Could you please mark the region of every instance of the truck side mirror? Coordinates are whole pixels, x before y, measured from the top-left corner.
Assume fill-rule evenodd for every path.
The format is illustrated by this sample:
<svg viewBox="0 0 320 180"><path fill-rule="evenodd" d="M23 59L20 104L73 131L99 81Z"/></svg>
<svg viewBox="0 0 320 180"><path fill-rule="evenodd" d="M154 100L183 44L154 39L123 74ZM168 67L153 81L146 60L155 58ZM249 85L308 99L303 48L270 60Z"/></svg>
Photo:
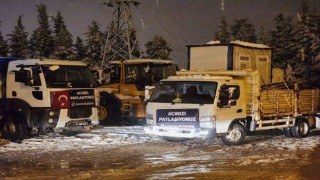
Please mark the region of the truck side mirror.
<svg viewBox="0 0 320 180"><path fill-rule="evenodd" d="M234 100L239 99L240 95L240 90L241 89L238 88L234 89L234 90L231 96L233 96L230 98Z"/></svg>
<svg viewBox="0 0 320 180"><path fill-rule="evenodd" d="M151 95L155 88L155 86L145 86L145 101L148 101L150 99Z"/></svg>
<svg viewBox="0 0 320 180"><path fill-rule="evenodd" d="M230 101L229 96L229 91L224 90L220 90L218 105L219 108L223 108L224 107L229 106L229 99Z"/></svg>

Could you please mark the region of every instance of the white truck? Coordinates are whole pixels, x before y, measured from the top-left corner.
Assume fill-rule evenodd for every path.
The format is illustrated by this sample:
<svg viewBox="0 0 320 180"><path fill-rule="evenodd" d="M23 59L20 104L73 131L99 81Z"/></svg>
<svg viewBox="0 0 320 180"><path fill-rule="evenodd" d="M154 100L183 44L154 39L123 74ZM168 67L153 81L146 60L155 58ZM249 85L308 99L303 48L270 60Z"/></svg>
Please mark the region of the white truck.
<svg viewBox="0 0 320 180"><path fill-rule="evenodd" d="M146 133L160 136L166 139L207 138L216 136L221 138L222 142L228 145L237 145L243 142L247 133L253 131L275 129L282 129L286 136L294 136L300 138L306 137L311 129L320 128L319 111L319 89L299 89L296 84L293 88L284 89L262 88L260 84L261 79L257 70L249 70L229 71L225 70L207 71L195 71L183 71L177 72L177 76L173 76L159 82L150 97L146 96L148 98L146 110L146 116L147 126L144 128Z"/></svg>
<svg viewBox="0 0 320 180"><path fill-rule="evenodd" d="M96 81L87 65L84 63L76 61L45 59L23 59L19 60L12 58L0 58L0 133L2 137L14 141L19 141L27 137L28 133L36 133L62 129L72 130L91 127L99 123L97 107L99 101Z"/></svg>

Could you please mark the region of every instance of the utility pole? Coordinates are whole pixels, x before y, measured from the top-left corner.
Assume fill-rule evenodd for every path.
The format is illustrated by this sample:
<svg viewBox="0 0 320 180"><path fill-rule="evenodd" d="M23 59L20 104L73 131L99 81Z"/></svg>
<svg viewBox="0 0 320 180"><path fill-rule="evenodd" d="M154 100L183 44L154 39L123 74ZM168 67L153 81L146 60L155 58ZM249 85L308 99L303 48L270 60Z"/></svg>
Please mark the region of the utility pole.
<svg viewBox="0 0 320 180"><path fill-rule="evenodd" d="M130 7L132 5L136 7L140 4L138 1L132 0L108 0L110 1L104 4L113 9L111 21L108 26L107 35L105 45L103 50L101 66L100 69L104 70L107 68L111 61L118 60L123 60L130 59L141 58L142 54L139 47L137 35L134 25L134 23Z"/></svg>
<svg viewBox="0 0 320 180"><path fill-rule="evenodd" d="M224 3L225 5L224 1L225 0L221 0L221 11L224 11Z"/></svg>

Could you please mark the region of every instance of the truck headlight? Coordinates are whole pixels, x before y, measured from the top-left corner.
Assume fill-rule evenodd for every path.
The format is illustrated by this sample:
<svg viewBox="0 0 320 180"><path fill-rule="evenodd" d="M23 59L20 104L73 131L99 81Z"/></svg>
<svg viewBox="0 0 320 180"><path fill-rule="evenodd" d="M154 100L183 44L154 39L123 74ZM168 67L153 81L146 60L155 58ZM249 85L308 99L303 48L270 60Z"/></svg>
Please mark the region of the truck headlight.
<svg viewBox="0 0 320 180"><path fill-rule="evenodd" d="M54 122L52 118L49 118L47 122L49 123L47 124L52 124Z"/></svg>
<svg viewBox="0 0 320 180"><path fill-rule="evenodd" d="M146 113L145 116L146 120L146 124L149 125L153 125L154 123L153 115L148 113Z"/></svg>
<svg viewBox="0 0 320 180"><path fill-rule="evenodd" d="M54 116L55 112L54 114L54 111L50 111L49 114L49 116Z"/></svg>
<svg viewBox="0 0 320 180"><path fill-rule="evenodd" d="M201 117L200 120L200 128L211 128L209 129L215 128L216 122L216 117L214 116L208 116L204 117Z"/></svg>

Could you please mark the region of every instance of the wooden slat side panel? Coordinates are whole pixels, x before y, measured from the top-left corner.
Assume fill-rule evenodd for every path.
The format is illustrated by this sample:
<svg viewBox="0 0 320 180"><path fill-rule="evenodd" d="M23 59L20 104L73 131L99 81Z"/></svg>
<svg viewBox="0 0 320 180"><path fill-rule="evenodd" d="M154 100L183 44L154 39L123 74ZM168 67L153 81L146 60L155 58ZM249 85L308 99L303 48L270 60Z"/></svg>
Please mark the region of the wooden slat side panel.
<svg viewBox="0 0 320 180"><path fill-rule="evenodd" d="M260 95L261 105L261 113L262 117L279 116L285 116L292 115L294 111L294 97L293 90L263 90Z"/></svg>
<svg viewBox="0 0 320 180"><path fill-rule="evenodd" d="M296 108L296 114L311 114L319 112L320 108L320 94L319 89L305 89L298 91L298 94L294 94L294 90L265 90L261 92L261 114L263 117L282 116L291 116L295 114L295 106Z"/></svg>
<svg viewBox="0 0 320 180"><path fill-rule="evenodd" d="M304 90L300 90L299 93L298 110L299 113L302 114L311 114L315 113L319 111L319 89L306 89Z"/></svg>

